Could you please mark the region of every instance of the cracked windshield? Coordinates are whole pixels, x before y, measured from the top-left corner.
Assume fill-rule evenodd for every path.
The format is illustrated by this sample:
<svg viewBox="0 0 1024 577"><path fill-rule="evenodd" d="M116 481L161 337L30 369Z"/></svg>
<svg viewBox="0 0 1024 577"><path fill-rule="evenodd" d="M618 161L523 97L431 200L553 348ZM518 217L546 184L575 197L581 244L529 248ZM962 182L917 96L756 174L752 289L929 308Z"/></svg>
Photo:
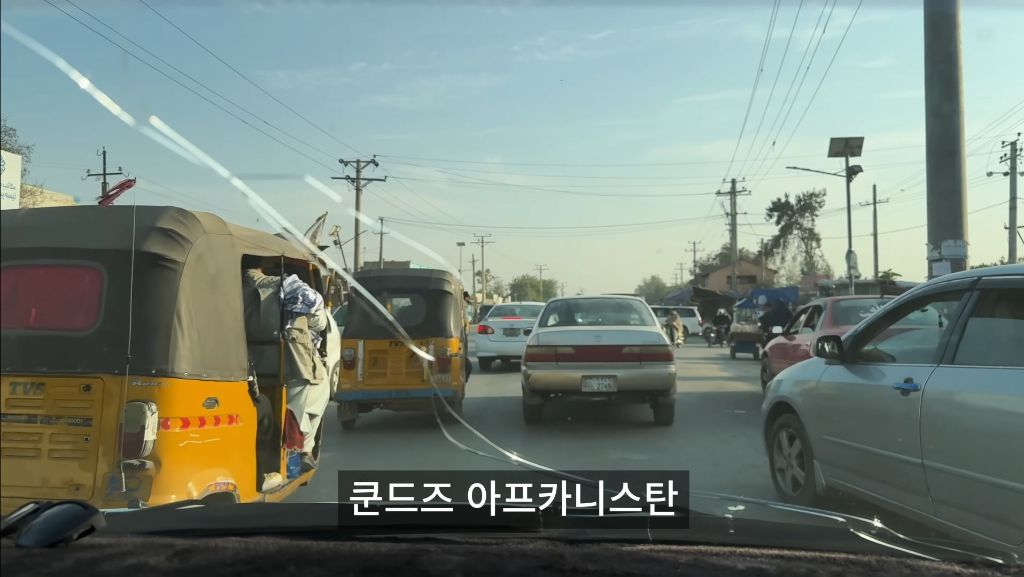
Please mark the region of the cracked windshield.
<svg viewBox="0 0 1024 577"><path fill-rule="evenodd" d="M683 515L671 538L832 550L845 545L795 528L842 527L852 539L902 539L901 551L942 542L933 559L969 550L1019 552L1024 539L1024 266L1019 196L1024 97L1019 55L1024 3L990 0L741 0L726 2L286 2L113 0L4 0L2 12L2 514L32 502L77 500L126 518L184 503L245 508L254 503L343 503L387 515L384 505L429 501L400 480L478 484L440 500L458 513L517 501L528 510L585 509L582 489L546 499L501 488L522 473L597 489L595 515ZM775 529L743 529L753 518Z"/></svg>

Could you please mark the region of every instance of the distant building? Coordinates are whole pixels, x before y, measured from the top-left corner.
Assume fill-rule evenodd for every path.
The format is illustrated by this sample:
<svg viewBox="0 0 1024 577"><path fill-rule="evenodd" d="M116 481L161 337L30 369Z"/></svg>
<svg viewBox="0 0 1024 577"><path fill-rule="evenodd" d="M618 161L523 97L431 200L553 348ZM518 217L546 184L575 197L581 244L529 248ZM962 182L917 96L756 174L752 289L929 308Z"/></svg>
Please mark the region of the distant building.
<svg viewBox="0 0 1024 577"><path fill-rule="evenodd" d="M752 289L758 286L773 286L777 272L774 268L764 267L759 262L741 258L736 264L737 284L736 290L740 295L748 293ZM702 287L714 291L725 292L731 290L733 265L728 264L702 275L701 279Z"/></svg>
<svg viewBox="0 0 1024 577"><path fill-rule="evenodd" d="M21 188L21 208L40 208L49 207L72 206L79 205L74 197L70 195L49 190L37 185L23 184Z"/></svg>

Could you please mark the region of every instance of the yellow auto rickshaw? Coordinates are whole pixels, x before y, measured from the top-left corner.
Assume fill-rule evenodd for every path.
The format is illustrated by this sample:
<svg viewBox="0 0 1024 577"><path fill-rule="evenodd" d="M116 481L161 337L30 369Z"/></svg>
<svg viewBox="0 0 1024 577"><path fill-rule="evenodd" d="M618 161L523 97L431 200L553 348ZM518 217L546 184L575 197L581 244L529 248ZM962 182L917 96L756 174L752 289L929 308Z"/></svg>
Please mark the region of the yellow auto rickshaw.
<svg viewBox="0 0 1024 577"><path fill-rule="evenodd" d="M230 224L211 214L170 207L140 206L76 206L2 211L2 329L0 333L0 372L2 403L0 454L0 506L4 515L30 500L82 499L102 508L151 506L186 500L229 502L279 501L310 480L315 472L296 473L285 449L288 427L284 371L285 348L281 337L259 342L247 338L243 300L241 261L244 256L265 257L279 266L267 274L293 273L321 293L323 278L308 254L275 235ZM260 352L273 360L252 364ZM273 472L279 484L267 487Z"/></svg>
<svg viewBox="0 0 1024 577"><path fill-rule="evenodd" d="M343 429L353 429L359 415L379 408L400 411L431 411L439 395L457 413L461 413L469 372L466 311L463 288L458 277L444 270L402 268L367 270L356 273L354 277L399 324L419 349L434 357L435 361L426 363L402 339L392 323L359 291L353 289L348 305L348 315L342 335L342 372L335 399L338 404L338 417ZM449 414L441 407L441 415Z"/></svg>

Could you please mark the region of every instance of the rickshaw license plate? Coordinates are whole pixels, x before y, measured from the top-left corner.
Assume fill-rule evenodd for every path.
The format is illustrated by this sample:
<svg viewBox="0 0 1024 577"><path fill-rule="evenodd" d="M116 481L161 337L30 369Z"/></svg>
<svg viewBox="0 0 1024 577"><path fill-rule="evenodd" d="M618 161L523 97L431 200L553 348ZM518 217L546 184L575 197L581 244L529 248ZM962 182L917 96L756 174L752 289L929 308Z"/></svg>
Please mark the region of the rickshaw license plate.
<svg viewBox="0 0 1024 577"><path fill-rule="evenodd" d="M506 337L514 337L519 336L521 330L517 328L503 328L503 335Z"/></svg>
<svg viewBox="0 0 1024 577"><path fill-rule="evenodd" d="M584 376L582 379L582 392L613 392L617 391L617 385L615 377L611 376Z"/></svg>

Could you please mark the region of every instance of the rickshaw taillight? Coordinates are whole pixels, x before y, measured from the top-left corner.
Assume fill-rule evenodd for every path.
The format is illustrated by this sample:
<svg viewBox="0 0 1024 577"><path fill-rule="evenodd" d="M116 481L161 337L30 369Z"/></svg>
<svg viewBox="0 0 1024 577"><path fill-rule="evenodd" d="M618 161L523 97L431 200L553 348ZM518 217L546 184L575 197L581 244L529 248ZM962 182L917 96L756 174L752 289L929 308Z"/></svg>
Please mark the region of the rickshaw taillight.
<svg viewBox="0 0 1024 577"><path fill-rule="evenodd" d="M342 362L344 370L353 370L355 367L355 349L351 348L345 348L342 352Z"/></svg>
<svg viewBox="0 0 1024 577"><path fill-rule="evenodd" d="M130 401L125 404L124 421L121 438L121 460L132 460L144 458L151 453L155 443L159 422L159 417L156 404L149 401Z"/></svg>
<svg viewBox="0 0 1024 577"><path fill-rule="evenodd" d="M448 373L451 369L451 357L449 349L443 349L439 354L435 355L435 361L436 371L440 373Z"/></svg>

